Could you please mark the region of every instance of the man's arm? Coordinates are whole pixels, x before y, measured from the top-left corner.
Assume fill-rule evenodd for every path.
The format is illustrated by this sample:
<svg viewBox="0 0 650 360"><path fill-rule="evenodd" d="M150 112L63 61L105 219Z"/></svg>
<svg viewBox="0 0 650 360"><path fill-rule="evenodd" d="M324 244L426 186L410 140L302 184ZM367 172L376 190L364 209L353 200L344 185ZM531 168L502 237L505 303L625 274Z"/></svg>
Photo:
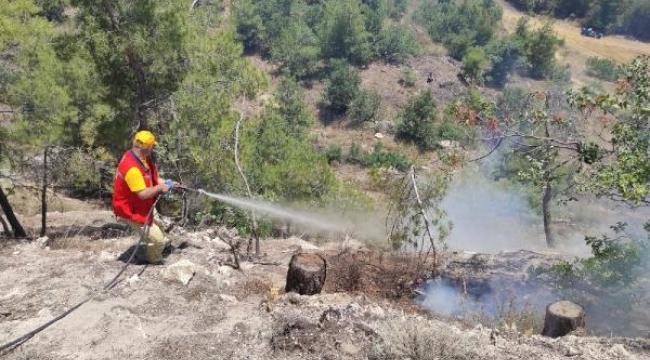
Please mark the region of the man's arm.
<svg viewBox="0 0 650 360"><path fill-rule="evenodd" d="M147 199L152 198L162 193L165 193L169 191L169 186L166 185L164 181L155 186L146 188L138 192L137 193L138 197L143 200Z"/></svg>

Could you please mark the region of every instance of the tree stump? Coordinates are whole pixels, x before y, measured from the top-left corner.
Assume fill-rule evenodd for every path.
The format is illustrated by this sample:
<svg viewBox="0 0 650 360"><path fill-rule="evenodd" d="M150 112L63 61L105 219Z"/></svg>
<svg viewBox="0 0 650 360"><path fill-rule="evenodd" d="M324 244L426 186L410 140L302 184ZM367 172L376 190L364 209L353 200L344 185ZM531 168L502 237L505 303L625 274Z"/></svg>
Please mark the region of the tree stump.
<svg viewBox="0 0 650 360"><path fill-rule="evenodd" d="M579 328L584 328L585 324L584 317L585 314L583 308L579 305L569 301L558 301L547 306L546 311L545 323L543 328L542 335L555 338L558 337L563 336Z"/></svg>
<svg viewBox="0 0 650 360"><path fill-rule="evenodd" d="M287 274L285 292L295 292L302 295L311 295L320 293L324 284L326 277L326 262L324 258L316 254L304 253L300 253L292 256Z"/></svg>

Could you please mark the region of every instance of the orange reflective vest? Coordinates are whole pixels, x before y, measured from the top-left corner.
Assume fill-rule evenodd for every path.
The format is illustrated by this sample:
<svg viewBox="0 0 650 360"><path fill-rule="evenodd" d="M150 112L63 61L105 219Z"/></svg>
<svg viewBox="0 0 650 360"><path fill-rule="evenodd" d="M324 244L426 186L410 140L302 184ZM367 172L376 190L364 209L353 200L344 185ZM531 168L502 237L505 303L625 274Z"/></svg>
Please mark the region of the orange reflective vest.
<svg viewBox="0 0 650 360"><path fill-rule="evenodd" d="M147 217L155 201L155 197L143 200L139 198L137 194L131 191L125 179L126 174L130 168L136 167L142 174L147 188L157 185L158 174L154 161L148 160L149 168L147 168L132 150L128 150L123 156L117 167L113 185L114 191L112 204L115 215L141 224L151 225L153 221L153 216Z"/></svg>

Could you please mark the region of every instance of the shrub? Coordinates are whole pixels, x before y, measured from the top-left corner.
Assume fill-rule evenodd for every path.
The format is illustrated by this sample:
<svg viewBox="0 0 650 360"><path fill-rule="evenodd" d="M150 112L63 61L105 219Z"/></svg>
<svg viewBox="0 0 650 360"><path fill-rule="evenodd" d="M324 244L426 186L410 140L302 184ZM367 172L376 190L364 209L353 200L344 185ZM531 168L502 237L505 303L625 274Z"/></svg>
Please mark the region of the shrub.
<svg viewBox="0 0 650 360"><path fill-rule="evenodd" d="M417 79L415 73L411 67L404 67L401 71L401 76L399 82L402 86L407 87L414 87Z"/></svg>
<svg viewBox="0 0 650 360"><path fill-rule="evenodd" d="M406 171L410 168L411 164L407 158L403 155L396 152L392 152L376 151L366 155L363 158L362 164L367 167L393 167L400 171Z"/></svg>
<svg viewBox="0 0 650 360"><path fill-rule="evenodd" d="M612 82L617 80L621 76L621 72L619 66L613 61L609 59L603 59L595 57L590 57L586 62L587 74L591 76L595 77L599 79Z"/></svg>
<svg viewBox="0 0 650 360"><path fill-rule="evenodd" d="M324 93L326 99L334 110L344 112L348 109L349 104L355 99L359 91L359 87L361 80L358 70L350 65L345 60L337 59L331 60L331 70L328 79L328 83Z"/></svg>
<svg viewBox="0 0 650 360"><path fill-rule="evenodd" d="M350 146L347 157L346 158L346 162L353 164L359 164L362 162L363 158L363 152L361 146L355 143L354 143L350 145Z"/></svg>
<svg viewBox="0 0 650 360"><path fill-rule="evenodd" d="M462 59L462 71L465 77L474 81L478 83L482 83L482 75L486 60L486 57L484 49L480 47L471 47L465 54Z"/></svg>
<svg viewBox="0 0 650 360"><path fill-rule="evenodd" d="M644 255L647 250L647 241L628 238L624 233L627 224L620 222L611 227L618 236L614 239L604 235L599 238L595 237L586 237L585 242L591 249L592 256L585 258L577 258L573 262L563 261L547 268L535 268L537 274L547 273L552 277L554 282L561 286L565 286L575 283L585 283L603 288L616 288L628 285L636 281L643 266Z"/></svg>
<svg viewBox="0 0 650 360"><path fill-rule="evenodd" d="M394 24L388 26L380 31L378 43L377 41L378 54L387 61L396 64L404 63L410 56L417 55L420 51L420 49L415 36L412 32L400 25Z"/></svg>
<svg viewBox="0 0 650 360"><path fill-rule="evenodd" d="M340 146L331 143L325 151L325 155L327 159L328 163L332 163L334 161L341 162L342 158L342 150Z"/></svg>
<svg viewBox="0 0 650 360"><path fill-rule="evenodd" d="M359 125L365 122L374 120L377 116L381 99L377 92L370 90L361 90L357 95L350 105L349 110L349 116L353 124Z"/></svg>
<svg viewBox="0 0 650 360"><path fill-rule="evenodd" d="M435 145L435 122L437 114L437 108L431 91L425 91L410 99L402 113L400 115L400 119L397 128L397 138L402 140L414 142L418 147L424 150L433 149Z"/></svg>

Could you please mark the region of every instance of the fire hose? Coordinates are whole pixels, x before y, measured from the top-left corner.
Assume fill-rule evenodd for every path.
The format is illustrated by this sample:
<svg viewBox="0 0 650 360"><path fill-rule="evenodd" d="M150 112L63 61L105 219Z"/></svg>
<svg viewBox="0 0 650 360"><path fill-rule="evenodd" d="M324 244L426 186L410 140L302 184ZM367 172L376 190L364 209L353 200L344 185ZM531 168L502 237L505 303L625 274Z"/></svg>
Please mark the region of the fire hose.
<svg viewBox="0 0 650 360"><path fill-rule="evenodd" d="M112 289L118 284L118 280L131 263L140 247L141 243L145 240L149 233L149 226L145 226L144 231L135 245L134 249L129 258L124 265L116 275L100 289L96 290L85 298L61 314L35 329L7 343L0 346L0 356L5 355L24 343L40 332L47 328L58 321L64 318L100 293L104 293ZM145 225L151 220L156 205L162 196L157 196L150 209L145 219ZM204 190L190 188L177 185L182 190L195 191L200 193ZM170 190L168 194L172 193L170 188Z"/></svg>

